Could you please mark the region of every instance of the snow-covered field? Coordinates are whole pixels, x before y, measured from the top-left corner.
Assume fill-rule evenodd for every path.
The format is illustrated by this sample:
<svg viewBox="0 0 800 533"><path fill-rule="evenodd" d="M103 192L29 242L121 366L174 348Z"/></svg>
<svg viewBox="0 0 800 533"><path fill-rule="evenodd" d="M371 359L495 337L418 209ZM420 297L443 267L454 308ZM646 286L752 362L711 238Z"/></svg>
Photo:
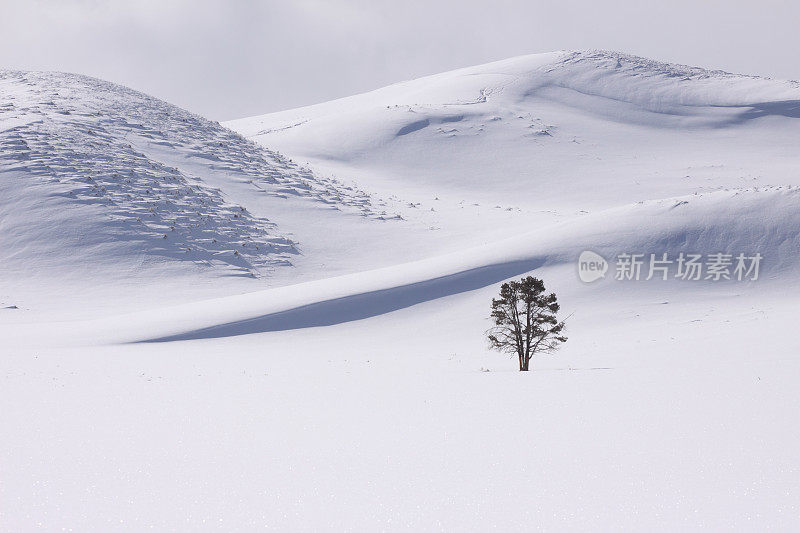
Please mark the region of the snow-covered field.
<svg viewBox="0 0 800 533"><path fill-rule="evenodd" d="M415 80L320 105L218 124L132 90L90 78L59 73L0 72L0 418L0 530L366 530L599 530L796 529L800 521L800 343L794 330L800 293L800 84L665 64L611 52L556 52L516 58ZM529 273L542 278L561 300L569 340L558 353L533 360L534 372L516 372L516 362L486 349L489 303L503 280ZM707 269L715 254L731 254L730 279L676 279L680 254L701 253ZM589 249L609 261L606 278L585 284L578 276L578 256ZM641 280L616 280L617 256L644 254ZM762 257L758 272L736 277L737 255ZM669 257L668 281L648 272L650 254Z"/></svg>

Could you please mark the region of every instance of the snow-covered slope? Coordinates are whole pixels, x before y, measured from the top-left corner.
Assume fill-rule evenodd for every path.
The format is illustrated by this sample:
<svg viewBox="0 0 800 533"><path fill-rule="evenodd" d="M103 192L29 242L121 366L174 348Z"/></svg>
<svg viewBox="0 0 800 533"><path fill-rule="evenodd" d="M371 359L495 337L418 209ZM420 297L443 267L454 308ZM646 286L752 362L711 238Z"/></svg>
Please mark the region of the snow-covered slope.
<svg viewBox="0 0 800 533"><path fill-rule="evenodd" d="M12 249L21 260L30 260L20 249L41 255L59 256L69 251L82 261L121 260L101 245L130 247L125 253L158 254L201 262L220 262L255 271L266 265L286 263L297 251L290 241L281 237L270 222L250 214L244 207L226 202L220 191L203 183L196 173L169 165L165 160L183 159L227 175L231 181L247 181L255 191L277 198L300 196L369 214L369 198L314 175L274 152L260 148L212 122L135 91L87 77L55 73L0 72L0 89L5 99L0 116L3 173L15 173L4 178L3 211L8 230L26 243L15 242L3 247L6 254ZM22 220L54 227L68 242L17 226Z"/></svg>
<svg viewBox="0 0 800 533"><path fill-rule="evenodd" d="M518 274L537 266L560 264L573 269L582 250L601 251L607 258L626 252L677 255L683 252L762 254L765 280L788 282L796 277L800 263L800 198L797 193L800 176L800 84L662 63L615 52L555 52L521 57L404 82L361 95L294 110L234 121L226 125L265 145L275 146L323 171L354 176L372 189L400 196L406 203L403 215L458 234L449 269L434 268L428 277L448 285L451 276L480 267ZM464 242L482 243L500 238L512 238L480 249L464 250ZM695 290L695 286L674 286L678 293ZM500 280L490 274L483 285ZM391 300L397 295L389 291L383 297Z"/></svg>
<svg viewBox="0 0 800 533"><path fill-rule="evenodd" d="M560 52L522 57L407 82L352 98L228 124L263 143L272 143L320 168L317 175L268 149L262 149L226 129L134 91L90 79L58 74L5 74L13 99L4 117L9 191L6 209L27 199L29 207L8 212L4 223L17 238L4 251L24 269L29 264L66 271L65 261L106 265L127 275L154 256L180 260L166 263L223 264L258 274L296 258L299 244L279 235L275 224L251 214L244 204L277 213L290 195L380 219L368 194L319 175L337 172L384 191L389 206L405 215L401 226L372 228L374 240L363 247L364 226L346 226L347 217L325 220L337 249L312 248L310 269L289 268L275 291L244 284L247 294L167 310L125 320L136 328L109 327L123 339L139 340L229 335L348 322L489 285L543 266L571 269L582 250L593 250L611 258L625 252L677 255L683 252L762 254L761 283L778 282L797 276L800 250L800 198L796 188L798 157L790 145L800 136L797 113L800 91L797 84L667 64L610 52ZM304 214L291 220L290 234L312 236L315 223ZM496 192L522 209L481 203ZM220 185L244 205L230 205L211 184ZM567 290L585 291L575 276Z"/></svg>
<svg viewBox="0 0 800 533"><path fill-rule="evenodd" d="M561 52L520 57L401 83L372 92L304 108L234 121L225 124L254 140L342 174L356 172L361 182L381 190L405 192L406 200L428 207L434 195L444 202L474 201L486 207L523 208L535 215L543 209L563 216L642 200L683 195L729 187L798 184L796 148L800 142L800 84L732 74L658 62L614 52Z"/></svg>
<svg viewBox="0 0 800 533"><path fill-rule="evenodd" d="M157 99L111 83L72 74L0 71L0 224L2 228L0 255L3 271L0 301L22 305L19 291L49 284L92 285L133 283L141 287L143 280L216 278L227 275L271 278L279 268L297 263L301 252L306 253L296 227L280 228L274 219L293 219L288 213L300 213L308 219L330 219L332 210L346 218L384 219L365 192L317 175L273 151L267 150L214 123Z"/></svg>
<svg viewBox="0 0 800 533"><path fill-rule="evenodd" d="M329 103L226 124L265 146L261 147L219 125L132 90L85 77L64 74L3 72L1 84L8 99L0 114L2 153L2 201L4 288L0 297L6 305L30 302L19 289L62 279L79 294L88 280L113 280L121 287L134 278L137 293L145 286L158 295L162 285L184 286L171 294L189 294L197 285L215 288L194 294L214 296L368 270L449 253L565 223L590 215L613 236L624 230L602 222L606 213L645 201L693 202L682 197L727 190L765 191L798 184L796 147L798 143L798 84L665 64L611 52L559 52L522 57L424 78ZM777 231L791 241L796 227L791 219L779 219L794 209L790 195L788 210L775 212ZM651 241L675 241L680 235L665 235L657 222L639 233ZM726 252L734 241L747 248L739 235L715 235L713 245ZM225 288L214 280L232 276L261 278L262 284L237 283ZM784 245L766 265L791 262L793 248ZM697 214L687 231L703 235L707 217ZM591 234L575 241L588 244Z"/></svg>

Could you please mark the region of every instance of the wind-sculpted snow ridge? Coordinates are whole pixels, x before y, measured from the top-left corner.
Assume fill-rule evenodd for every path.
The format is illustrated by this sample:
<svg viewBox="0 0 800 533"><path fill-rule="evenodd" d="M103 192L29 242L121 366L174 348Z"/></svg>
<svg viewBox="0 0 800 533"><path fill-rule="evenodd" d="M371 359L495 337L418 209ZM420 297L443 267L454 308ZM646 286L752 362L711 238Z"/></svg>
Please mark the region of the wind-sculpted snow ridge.
<svg viewBox="0 0 800 533"><path fill-rule="evenodd" d="M115 247L116 252L188 260L200 264L222 264L255 275L289 263L298 250L297 243L283 236L271 221L251 214L246 207L229 202L220 190L203 182L201 168L251 186L255 193L284 198L291 196L309 199L335 208L375 217L368 194L318 176L277 153L258 146L218 124L136 91L92 78L72 74L0 71L0 172L4 173L1 211L6 227L20 229L15 236L5 236L16 248L2 250L6 257L35 252L51 261L65 252L60 246L85 250L84 260L105 260L91 255L98 243ZM43 229L35 243L32 227L49 217L51 234Z"/></svg>
<svg viewBox="0 0 800 533"><path fill-rule="evenodd" d="M723 291L754 284L782 283L800 274L800 187L772 187L761 189L734 189L684 197L656 200L610 209L498 242L416 262L365 272L200 302L104 320L91 325L92 331L105 331L102 337L110 342L171 341L232 336L333 325L365 319L442 298L483 288L512 277L546 268L558 270L564 288L574 292L580 283L576 274L578 257L583 250L594 250L613 263L616 254L651 252L674 258L683 253L761 254L763 260L757 280L689 281L672 281L673 295L700 289ZM596 284L581 289L613 292L627 286L624 281L613 281L613 272ZM643 282L636 286L644 292L662 282Z"/></svg>
<svg viewBox="0 0 800 533"><path fill-rule="evenodd" d="M571 89L586 94L634 104L658 113L689 115L699 107L742 108L739 120L772 115L800 118L800 82L779 80L665 62L613 51L596 50L567 52L559 60L541 69L541 77L546 84Z"/></svg>

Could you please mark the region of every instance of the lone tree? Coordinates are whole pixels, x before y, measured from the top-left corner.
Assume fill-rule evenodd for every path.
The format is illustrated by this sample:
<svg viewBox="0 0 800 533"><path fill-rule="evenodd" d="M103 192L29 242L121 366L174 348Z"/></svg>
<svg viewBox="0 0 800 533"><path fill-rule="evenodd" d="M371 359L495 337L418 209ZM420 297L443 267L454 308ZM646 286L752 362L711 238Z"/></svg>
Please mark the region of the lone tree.
<svg viewBox="0 0 800 533"><path fill-rule="evenodd" d="M491 315L494 325L487 333L491 348L511 354L516 353L519 358L519 371L528 371L530 359L537 353L550 353L568 339L562 333L565 327L564 321L558 322L555 315L560 309L555 293L545 294L544 282L536 277L529 276L517 281L507 282L501 286L500 297L492 300L492 310Z"/></svg>

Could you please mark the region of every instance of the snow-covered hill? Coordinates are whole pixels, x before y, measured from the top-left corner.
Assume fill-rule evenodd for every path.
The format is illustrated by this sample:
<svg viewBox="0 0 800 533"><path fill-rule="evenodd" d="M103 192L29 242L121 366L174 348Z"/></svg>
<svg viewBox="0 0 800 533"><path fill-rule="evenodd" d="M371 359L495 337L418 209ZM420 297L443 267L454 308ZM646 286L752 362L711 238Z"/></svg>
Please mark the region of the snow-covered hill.
<svg viewBox="0 0 800 533"><path fill-rule="evenodd" d="M0 83L7 100L0 112L4 241L0 254L6 273L0 299L6 305L53 306L50 290L24 291L55 281L67 297L91 289L105 299L104 279L138 293L148 289L170 302L249 291L422 260L526 233L551 228L589 215L614 238L627 230L604 223L606 213L645 201L692 202L691 196L729 191L763 192L798 185L798 84L665 64L612 52L559 52L517 58L428 77L333 102L226 124L263 145L259 146L224 127L127 88L69 74L4 72ZM772 213L779 237L795 242L792 195L785 211ZM734 245L754 249L731 231L695 244L727 251ZM794 247L787 245L768 250L766 267L793 262ZM677 242L681 235L664 235L660 223L639 230L639 240ZM707 218L695 210L682 231L707 236ZM262 280L257 284L230 280L244 276ZM589 243L592 232L574 242Z"/></svg>
<svg viewBox="0 0 800 533"><path fill-rule="evenodd" d="M0 71L0 219L3 231L0 251L3 273L0 301L26 305L14 296L27 286L67 282L73 285L98 285L157 279L169 273L169 278L234 276L271 277L279 267L294 264L305 250L293 228L279 228L273 218L286 218L286 213L301 210L307 218L324 217L329 210L370 219L385 219L365 192L315 174L276 152L262 148L218 124L141 93L100 80L71 74Z"/></svg>
<svg viewBox="0 0 800 533"><path fill-rule="evenodd" d="M400 83L372 92L304 108L233 121L226 124L251 139L343 174L356 172L362 184L405 196L427 208L434 195L445 200L476 202L486 207L523 208L535 214L543 210L564 216L638 201L736 187L798 184L796 147L800 141L800 84L662 63L614 52L561 52L520 57Z"/></svg>
<svg viewBox="0 0 800 533"><path fill-rule="evenodd" d="M625 252L664 254L674 258L682 252L761 254L764 258L762 282L787 282L797 276L800 250L800 169L800 84L658 62L615 52L562 52L525 56L400 83L365 94L295 110L234 121L225 124L264 145L275 146L323 172L354 176L368 188L403 199L403 216L449 233L456 246L441 246L456 257L447 272L436 268L429 278L443 279L480 266L518 265L500 271L522 273L534 265L562 265L573 270L581 250L599 250L609 258ZM494 245L466 251L464 243L481 244L503 239L502 252ZM577 292L589 290L574 277L571 282ZM678 294L696 289L686 285L673 288ZM723 294L738 289L717 287ZM485 286L499 280L489 275Z"/></svg>

